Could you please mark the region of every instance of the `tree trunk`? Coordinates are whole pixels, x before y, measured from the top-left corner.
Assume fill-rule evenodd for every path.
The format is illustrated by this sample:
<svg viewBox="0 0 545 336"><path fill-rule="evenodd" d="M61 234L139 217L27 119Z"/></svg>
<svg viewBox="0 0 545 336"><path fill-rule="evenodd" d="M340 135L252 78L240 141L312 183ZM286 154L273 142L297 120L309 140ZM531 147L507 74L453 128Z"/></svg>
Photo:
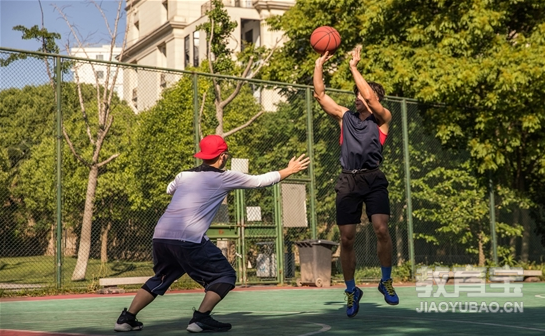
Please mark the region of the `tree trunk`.
<svg viewBox="0 0 545 336"><path fill-rule="evenodd" d="M77 262L71 280L74 281L84 280L90 252L91 242L91 237L94 202L98 177L98 167L95 165L91 167L89 174L87 190L80 238Z"/></svg>
<svg viewBox="0 0 545 336"><path fill-rule="evenodd" d="M517 253L516 248L516 236L512 236L509 241L511 254L514 257L512 258L516 258ZM513 212L513 225L521 223L520 222L520 209L517 207L516 207Z"/></svg>
<svg viewBox="0 0 545 336"><path fill-rule="evenodd" d="M78 238L72 227L68 227L64 230L63 239L63 244L64 256L68 256L72 257L76 255L77 251L76 252L77 244L77 238Z"/></svg>
<svg viewBox="0 0 545 336"><path fill-rule="evenodd" d="M480 267L484 267L485 265L485 257L483 245L484 245L483 242L484 233L483 232L479 232L478 236L478 266Z"/></svg>
<svg viewBox="0 0 545 336"><path fill-rule="evenodd" d="M224 127L223 116L224 112L222 107L220 107L220 101L221 97L217 97L216 100L216 116L218 123L215 134L223 137L224 131Z"/></svg>
<svg viewBox="0 0 545 336"><path fill-rule="evenodd" d="M46 256L55 256L56 254L56 240L55 233L56 225L52 224L54 225L51 225L51 229L50 231L48 245L44 254Z"/></svg>
<svg viewBox="0 0 545 336"><path fill-rule="evenodd" d="M521 209L521 223L523 227L523 232L521 250L521 260L524 262L528 262L529 256L529 248L531 232L529 213L529 210L525 209Z"/></svg>
<svg viewBox="0 0 545 336"><path fill-rule="evenodd" d="M107 225L102 227L101 234L101 263L107 263L108 261L108 235L112 225L109 221Z"/></svg>

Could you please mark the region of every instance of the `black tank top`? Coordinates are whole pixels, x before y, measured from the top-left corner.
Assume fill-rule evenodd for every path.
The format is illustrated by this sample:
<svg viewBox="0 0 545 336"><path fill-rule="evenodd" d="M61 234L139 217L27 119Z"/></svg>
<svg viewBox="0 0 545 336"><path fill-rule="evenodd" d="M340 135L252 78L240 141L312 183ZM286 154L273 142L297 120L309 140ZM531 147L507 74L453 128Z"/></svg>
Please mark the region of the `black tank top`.
<svg viewBox="0 0 545 336"><path fill-rule="evenodd" d="M341 139L341 154L340 161L342 168L346 170L363 169L373 169L378 167L383 160L382 153L383 145L382 147L378 124L375 118L372 114L365 120L361 120L358 113L347 111L343 116L342 122Z"/></svg>

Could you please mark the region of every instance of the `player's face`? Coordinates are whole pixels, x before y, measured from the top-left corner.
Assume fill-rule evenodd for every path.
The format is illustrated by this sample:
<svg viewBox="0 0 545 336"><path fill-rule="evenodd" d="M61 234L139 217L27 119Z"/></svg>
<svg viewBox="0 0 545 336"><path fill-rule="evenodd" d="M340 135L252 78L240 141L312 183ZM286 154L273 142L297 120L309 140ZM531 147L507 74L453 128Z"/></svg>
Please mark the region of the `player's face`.
<svg viewBox="0 0 545 336"><path fill-rule="evenodd" d="M360 113L369 110L369 109L364 99L360 93L358 91L358 93L355 98L355 103L356 111Z"/></svg>
<svg viewBox="0 0 545 336"><path fill-rule="evenodd" d="M358 93L355 98L355 103L356 111L359 113L365 112L367 111L371 113L372 113L372 110L370 109L362 95L358 92ZM378 95L373 90L373 93L377 99L378 101Z"/></svg>

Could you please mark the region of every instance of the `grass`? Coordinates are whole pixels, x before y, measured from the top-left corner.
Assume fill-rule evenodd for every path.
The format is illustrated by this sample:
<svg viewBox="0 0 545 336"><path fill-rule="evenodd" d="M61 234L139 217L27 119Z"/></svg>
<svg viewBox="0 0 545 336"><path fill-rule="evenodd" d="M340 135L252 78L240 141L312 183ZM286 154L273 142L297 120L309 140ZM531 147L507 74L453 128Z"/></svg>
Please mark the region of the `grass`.
<svg viewBox="0 0 545 336"><path fill-rule="evenodd" d="M2 283L25 284L56 284L57 270L55 257L51 256L32 256L30 257L24 257L4 258L0 259L0 278ZM85 283L96 280L103 277L124 277L153 275L152 262L121 262L115 261L102 264L100 260L90 259L87 266L86 279L82 281L75 282L70 279L76 264L76 258L68 257L63 259L62 274L62 280L63 284L68 285L73 284L80 287Z"/></svg>
<svg viewBox="0 0 545 336"><path fill-rule="evenodd" d="M69 257L63 258L62 273L62 289L56 289L57 270L54 256L32 256L26 257L0 258L0 283L37 285L41 288L17 290L18 295L41 295L71 293L94 292L99 288L98 279L108 277L124 277L153 276L152 262L135 262L117 261L102 263L96 259L90 259L88 263L85 280L72 282L71 277L76 264L76 258ZM187 289L200 287L196 282L185 275L172 285L170 289ZM0 296L6 296L15 291L8 290L3 290ZM127 290L139 288L141 286L122 286Z"/></svg>

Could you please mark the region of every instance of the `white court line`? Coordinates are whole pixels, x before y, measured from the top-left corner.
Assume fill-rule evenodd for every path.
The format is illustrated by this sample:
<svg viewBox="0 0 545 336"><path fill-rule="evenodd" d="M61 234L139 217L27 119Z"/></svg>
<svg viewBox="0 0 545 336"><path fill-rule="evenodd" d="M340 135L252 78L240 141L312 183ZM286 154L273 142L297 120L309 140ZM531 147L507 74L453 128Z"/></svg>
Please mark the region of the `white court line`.
<svg viewBox="0 0 545 336"><path fill-rule="evenodd" d="M296 336L307 336L316 334L328 331L331 329L331 326L325 324L317 323L312 323L308 322L306 323L322 326L322 329L318 330L318 331L302 334Z"/></svg>
<svg viewBox="0 0 545 336"><path fill-rule="evenodd" d="M535 295L535 297L541 298L545 299L545 294L539 294Z"/></svg>
<svg viewBox="0 0 545 336"><path fill-rule="evenodd" d="M400 318L405 319L424 320L440 322L451 322L482 325L501 327L511 328L518 329L529 330L545 332L545 329L532 328L500 324L492 323L480 322L476 322L464 320L450 320L434 319L430 319L414 317L391 316L385 315L367 315L365 316L382 317Z"/></svg>

